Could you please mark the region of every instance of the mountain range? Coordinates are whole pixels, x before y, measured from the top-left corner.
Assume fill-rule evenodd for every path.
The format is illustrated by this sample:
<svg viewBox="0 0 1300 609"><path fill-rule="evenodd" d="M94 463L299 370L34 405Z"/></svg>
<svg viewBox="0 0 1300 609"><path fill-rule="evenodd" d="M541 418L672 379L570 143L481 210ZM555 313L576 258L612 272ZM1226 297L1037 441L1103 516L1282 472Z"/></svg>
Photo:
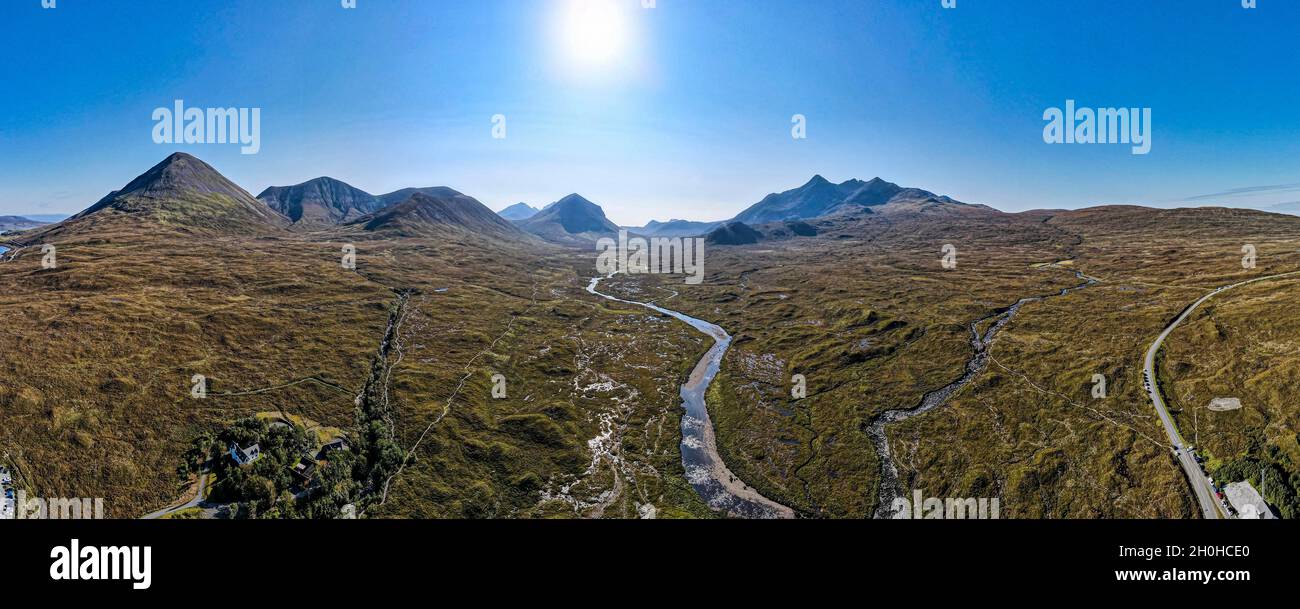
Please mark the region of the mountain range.
<svg viewBox="0 0 1300 609"><path fill-rule="evenodd" d="M618 233L620 228L608 219L600 206L578 194L571 194L539 210L521 202L494 214L477 200L448 187L406 188L378 196L326 175L296 185L268 187L256 198L201 160L184 153L175 153L63 224L105 221L109 218L151 219L162 225L193 232L256 233L283 230L325 230L346 226L412 235L429 235L432 226L451 227L496 238L519 239L526 233L556 244L581 245ZM643 236L678 237L712 235L709 242L720 245L746 244L773 237L815 235L818 229L804 221L852 213L949 210L994 211L984 206L972 206L916 188L904 188L876 177L869 181L849 180L837 185L818 175L799 188L769 195L726 222L704 222L676 219L666 222L653 221L630 231ZM10 230L37 228L37 224L14 221Z"/></svg>
<svg viewBox="0 0 1300 609"><path fill-rule="evenodd" d="M709 241L716 244L745 244L773 237L817 234L815 228L803 222L797 230L787 230L783 222L811 220L852 213L952 210L965 207L966 211L993 210L984 206L972 206L917 188L905 188L877 177L866 181L853 179L837 184L818 175L798 188L770 194L724 223L674 219L666 222L652 221L642 227L629 227L630 232L647 237L675 237L702 236L722 231ZM383 195L373 195L334 178L322 177L293 186L268 188L257 198L287 218L298 228L317 229L354 222L377 214L388 221L380 211L405 201L418 192L444 202L463 201L463 194L448 187L407 188ZM608 219L601 207L576 193L538 209L520 202L499 211L496 215L515 224L521 229L549 242L572 245L583 244L617 233L620 228ZM502 236L510 233L476 215L473 227ZM428 214L448 223L469 219L445 211Z"/></svg>
<svg viewBox="0 0 1300 609"><path fill-rule="evenodd" d="M293 186L268 188L258 200L203 161L184 153L177 152L67 221L49 226L23 224L22 228L37 228L31 238L42 239L63 233L102 229L108 224L143 222L153 227L218 236L250 236L274 234L291 230L360 230L392 237L447 236L449 231L530 243L534 239L473 198L446 187L410 188L376 196L326 176Z"/></svg>
<svg viewBox="0 0 1300 609"><path fill-rule="evenodd" d="M469 230L482 230L495 236L520 235L474 211L471 218L453 210L469 201L479 202L450 187L410 187L377 196L326 175L292 186L270 186L255 198L198 158L178 152L67 221L76 223L92 216L151 217L161 223L193 230L265 230L277 227L298 230L323 230L364 220L390 226L395 220L394 215L378 213L422 194L445 204L440 210L431 210L429 201L403 209L445 223L465 222ZM710 241L717 244L739 244L776 237L813 235L818 230L807 222L848 214L895 213L1002 213L988 206L968 204L918 188L903 187L877 177L867 181L852 179L836 184L818 174L800 187L768 195L727 221L707 222L679 219L652 221L641 227L625 227L632 233L647 237L705 236L726 228ZM554 243L576 245L618 233L619 227L606 217L602 207L574 193L539 210L521 201L493 214L523 231ZM57 216L39 219L18 216L0 216L0 231L32 230L61 219ZM1288 214L1296 209L1295 204L1279 204L1268 210Z"/></svg>
<svg viewBox="0 0 1300 609"><path fill-rule="evenodd" d="M382 195L373 195L334 178L320 177L297 185L269 187L258 196L259 200L286 217L296 226L307 228L318 228L347 223L392 205L406 201L417 193L438 197L454 197L462 194L446 187L406 188Z"/></svg>
<svg viewBox="0 0 1300 609"><path fill-rule="evenodd" d="M877 177L867 181L852 179L839 184L833 183L817 174L809 182L795 189L772 194L738 214L732 221L751 225L788 220L804 220L886 206L898 208L914 207L920 204L965 206L972 207L967 204L917 188L905 188Z"/></svg>
<svg viewBox="0 0 1300 609"><path fill-rule="evenodd" d="M902 187L877 177L867 181L853 179L837 184L817 175L798 188L768 195L725 222L704 222L676 219L666 222L652 221L643 227L632 227L632 231L644 236L679 237L718 234L710 239L710 243L735 245L755 242L773 236L816 234L816 230L802 221L855 213L873 213L877 210L887 213L926 211L996 211L985 206L967 204L917 188ZM778 224L788 221L801 221L796 230L786 230ZM773 224L765 231L755 227Z"/></svg>
<svg viewBox="0 0 1300 609"><path fill-rule="evenodd" d="M320 177L297 185L266 188L256 199L203 161L184 153L175 153L63 224L101 222L113 218L150 219L162 225L192 232L255 234L285 230L331 230L337 227L411 236L429 236L447 227L500 239L528 239L527 234L561 245L587 245L599 238L617 234L620 228L608 219L601 207L575 192L539 210L521 202L495 213L475 199L448 187L406 188L382 195L374 195L332 177ZM714 245L742 245L767 239L817 235L814 221L856 213L913 213L926 212L999 213L989 207L965 204L921 189L901 187L876 177L870 181L850 180L835 184L818 175L799 188L768 195L727 222L702 222L678 219L628 229L638 235L664 237L707 236ZM37 228L40 224L12 221L10 230ZM65 230L61 224L49 230Z"/></svg>

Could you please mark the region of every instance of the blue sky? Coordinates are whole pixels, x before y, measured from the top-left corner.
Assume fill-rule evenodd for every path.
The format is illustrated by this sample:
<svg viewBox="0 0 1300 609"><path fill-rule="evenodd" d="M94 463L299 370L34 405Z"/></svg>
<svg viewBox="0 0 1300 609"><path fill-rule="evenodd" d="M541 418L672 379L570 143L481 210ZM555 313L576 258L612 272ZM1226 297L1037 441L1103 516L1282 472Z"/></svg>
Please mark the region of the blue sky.
<svg viewBox="0 0 1300 609"><path fill-rule="evenodd" d="M956 9L943 9L939 0L659 0L648 10L637 0L608 0L620 26L614 50L572 51L574 39L603 33L570 26L569 0L358 0L356 9L343 9L338 0L57 0L57 9L42 9L40 0L5 0L0 8L0 84L0 214L76 212L178 149L194 153L252 192L328 174L376 194L407 186L450 185L497 209L520 200L539 206L575 191L602 205L616 223L641 224L652 218L726 219L770 192L793 188L819 173L833 180L878 177L1010 211L1109 204L1270 206L1300 201L1300 55L1295 49L1300 1L1262 0L1249 11L1237 0L959 0ZM1043 143L1043 111L1071 99L1085 106L1152 107L1153 150L1136 156L1124 145L1050 145ZM261 152L242 156L237 145L155 145L151 113L179 98L192 106L261 107ZM793 114L808 117L808 139L790 137ZM506 115L506 139L491 138L494 114Z"/></svg>

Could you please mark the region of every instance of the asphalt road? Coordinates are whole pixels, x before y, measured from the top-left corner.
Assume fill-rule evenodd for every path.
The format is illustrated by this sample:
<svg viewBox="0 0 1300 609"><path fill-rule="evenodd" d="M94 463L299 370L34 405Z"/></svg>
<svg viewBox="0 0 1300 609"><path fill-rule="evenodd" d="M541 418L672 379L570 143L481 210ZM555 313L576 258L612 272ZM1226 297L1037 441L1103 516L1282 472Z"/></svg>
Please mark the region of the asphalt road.
<svg viewBox="0 0 1300 609"><path fill-rule="evenodd" d="M1156 355L1167 337L1200 306L1222 292L1248 284L1291 276L1300 275L1300 271L1258 278L1219 288L1201 298L1190 306L1160 334L1147 351L1144 362L1144 379L1146 388L1170 440L1177 459L1187 475L1202 511L1203 517L1207 519L1217 519L1226 517L1215 497L1213 487L1209 480L1202 472L1197 462L1194 447L1189 447L1180 435L1172 418L1168 412L1159 390L1155 366Z"/></svg>
<svg viewBox="0 0 1300 609"><path fill-rule="evenodd" d="M208 471L205 469L198 474L198 489L196 497L190 501L180 505L162 509L142 517L142 519L158 519L166 515L193 507L199 507L205 500L205 493L208 476Z"/></svg>

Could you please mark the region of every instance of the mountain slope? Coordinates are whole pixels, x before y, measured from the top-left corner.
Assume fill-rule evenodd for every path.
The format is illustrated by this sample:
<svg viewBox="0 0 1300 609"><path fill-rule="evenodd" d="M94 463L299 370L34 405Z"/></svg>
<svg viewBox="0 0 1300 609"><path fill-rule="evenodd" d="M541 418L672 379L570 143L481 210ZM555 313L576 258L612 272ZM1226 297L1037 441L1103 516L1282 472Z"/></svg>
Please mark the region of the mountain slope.
<svg viewBox="0 0 1300 609"><path fill-rule="evenodd" d="M517 240L529 238L523 232L473 198L460 194L444 197L432 196L417 192L404 202L384 208L350 223L367 231L384 233L389 236L409 237L445 235L449 231L462 231L496 238Z"/></svg>
<svg viewBox="0 0 1300 609"><path fill-rule="evenodd" d="M757 243L764 238L761 233L744 223L735 221L726 223L712 231L706 237L706 243L710 245L741 245Z"/></svg>
<svg viewBox="0 0 1300 609"><path fill-rule="evenodd" d="M442 186L435 187L411 188L405 188L392 192L378 196L380 203L380 208L405 202L415 194L423 194L437 198L444 198L462 196L462 193L451 188Z"/></svg>
<svg viewBox="0 0 1300 609"><path fill-rule="evenodd" d="M202 161L186 153L175 153L133 180L120 190L111 193L84 211L64 222L60 227L123 218L148 221L183 230L237 234L247 234L279 229L289 224L287 219L271 209Z"/></svg>
<svg viewBox="0 0 1300 609"><path fill-rule="evenodd" d="M320 225L333 225L347 222L376 211L384 206L379 198L343 182L329 177L320 177L294 186L270 187L263 191L257 198L296 224L311 226Z"/></svg>
<svg viewBox="0 0 1300 609"><path fill-rule="evenodd" d="M878 178L867 181L853 179L839 184L832 183L818 174L801 187L780 193L772 194L738 214L733 220L755 225L787 220L813 219L837 214L852 213L879 207L885 212L902 211L932 211L943 206L959 206L989 210L983 206L973 206L920 189L902 187Z"/></svg>
<svg viewBox="0 0 1300 609"><path fill-rule="evenodd" d="M617 234L619 230L618 226L609 221L600 207L577 194L572 194L549 205L531 218L517 223L520 228L549 241L560 243L578 244L594 241L598 238Z"/></svg>
<svg viewBox="0 0 1300 609"><path fill-rule="evenodd" d="M813 218L828 214L837 207L854 200L854 205L865 206L884 203L902 188L877 178L868 183L853 179L840 184L833 184L818 174L801 187L780 193L772 193L736 216L733 220L750 224L759 224L789 219L802 219Z"/></svg>

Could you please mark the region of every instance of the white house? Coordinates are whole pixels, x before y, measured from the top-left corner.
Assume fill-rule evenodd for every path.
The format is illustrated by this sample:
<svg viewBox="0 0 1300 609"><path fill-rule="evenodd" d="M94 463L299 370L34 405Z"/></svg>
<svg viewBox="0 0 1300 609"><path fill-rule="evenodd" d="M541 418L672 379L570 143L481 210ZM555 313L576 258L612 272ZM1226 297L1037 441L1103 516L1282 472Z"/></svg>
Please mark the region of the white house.
<svg viewBox="0 0 1300 609"><path fill-rule="evenodd" d="M230 445L230 455L235 462L240 465L245 465L256 461L260 456L260 446L256 443L245 448L241 448L236 444L232 442Z"/></svg>

